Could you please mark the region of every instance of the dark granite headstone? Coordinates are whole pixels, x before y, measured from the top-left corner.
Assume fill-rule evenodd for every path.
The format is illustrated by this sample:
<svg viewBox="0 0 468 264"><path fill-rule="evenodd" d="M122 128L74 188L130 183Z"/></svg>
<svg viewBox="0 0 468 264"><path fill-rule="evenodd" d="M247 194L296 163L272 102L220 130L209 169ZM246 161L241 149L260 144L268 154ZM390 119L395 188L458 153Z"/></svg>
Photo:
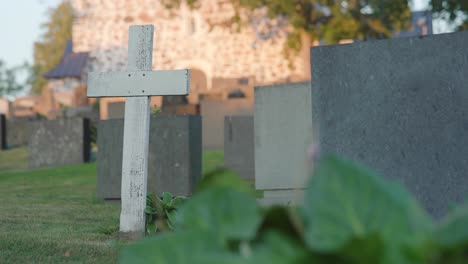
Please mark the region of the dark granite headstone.
<svg viewBox="0 0 468 264"><path fill-rule="evenodd" d="M35 131L32 133L29 145L30 156L29 163L30 168L53 167L58 166L78 164L89 161L90 147L89 119L61 119L57 120L38 121Z"/></svg>
<svg viewBox="0 0 468 264"><path fill-rule="evenodd" d="M468 31L458 33L435 35L422 38L406 38L377 41L361 42L349 45L340 45L315 47L311 49L313 117L314 132L318 136L322 153L335 153L364 164L390 179L398 180L406 186L434 217L439 218L445 215L450 205L462 203L468 198L468 86Z"/></svg>
<svg viewBox="0 0 468 264"><path fill-rule="evenodd" d="M6 117L4 114L0 114L0 149L3 150L7 149L6 135L7 131L6 126Z"/></svg>
<svg viewBox="0 0 468 264"><path fill-rule="evenodd" d="M226 116L224 126L224 151L225 167L231 169L244 179L253 180L255 179L254 141L254 123L253 116Z"/></svg>
<svg viewBox="0 0 468 264"><path fill-rule="evenodd" d="M155 192L159 194L163 192L169 192L176 195L190 196L201 175L201 117L189 115L179 116L164 116L158 115L151 117L150 128L148 169L148 193ZM97 164L98 170L97 197L103 199L120 199L121 191L122 152L123 144L123 119L101 120L98 126L98 153Z"/></svg>

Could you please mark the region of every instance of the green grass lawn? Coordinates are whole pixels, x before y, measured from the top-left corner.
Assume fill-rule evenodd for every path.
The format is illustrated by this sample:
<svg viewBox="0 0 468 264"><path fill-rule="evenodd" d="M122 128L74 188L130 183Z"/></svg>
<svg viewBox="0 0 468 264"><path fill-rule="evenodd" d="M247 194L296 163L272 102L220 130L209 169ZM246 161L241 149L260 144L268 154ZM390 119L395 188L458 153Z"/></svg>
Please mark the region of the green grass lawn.
<svg viewBox="0 0 468 264"><path fill-rule="evenodd" d="M95 163L64 167L60 168L26 171L27 165L27 150L23 149L0 152L0 263L116 263L118 255L118 249L121 244L112 233L118 228L120 210L118 205L107 204L95 198L96 190L96 167ZM204 172L223 164L224 159L222 151L211 151L204 154L203 161Z"/></svg>
<svg viewBox="0 0 468 264"><path fill-rule="evenodd" d="M0 172L11 171L26 170L28 167L28 163L29 153L27 148L17 148L5 151L0 151Z"/></svg>

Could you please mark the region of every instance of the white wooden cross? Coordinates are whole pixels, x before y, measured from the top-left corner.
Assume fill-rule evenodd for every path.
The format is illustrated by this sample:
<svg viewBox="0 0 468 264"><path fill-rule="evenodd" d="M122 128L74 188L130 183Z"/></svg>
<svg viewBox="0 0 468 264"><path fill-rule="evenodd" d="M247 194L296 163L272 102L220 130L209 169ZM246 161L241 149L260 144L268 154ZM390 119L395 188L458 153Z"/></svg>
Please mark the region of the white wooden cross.
<svg viewBox="0 0 468 264"><path fill-rule="evenodd" d="M152 56L154 27L150 25L132 26L129 29L128 52L128 72L89 73L87 97L126 97L124 127L123 152L121 199L120 232L131 237L139 237L143 235L145 230L145 214L147 187L148 150L149 140L150 112L150 96L173 95L187 95L189 91L190 70L156 71L152 71Z"/></svg>

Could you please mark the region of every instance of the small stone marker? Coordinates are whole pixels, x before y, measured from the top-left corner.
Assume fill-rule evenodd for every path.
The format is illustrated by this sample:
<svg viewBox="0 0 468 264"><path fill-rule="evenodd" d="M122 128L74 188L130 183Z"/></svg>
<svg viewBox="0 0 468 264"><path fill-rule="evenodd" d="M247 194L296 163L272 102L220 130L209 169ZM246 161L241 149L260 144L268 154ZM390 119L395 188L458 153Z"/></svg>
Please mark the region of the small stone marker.
<svg viewBox="0 0 468 264"><path fill-rule="evenodd" d="M148 157L150 111L150 96L177 95L187 95L189 91L189 70L152 71L152 56L154 27L150 25L131 26L129 30L128 65L128 72L90 73L88 79L88 97L122 97L126 95L125 110L122 169L120 233L131 238L137 238L144 235L145 227L145 215L144 211L146 204Z"/></svg>

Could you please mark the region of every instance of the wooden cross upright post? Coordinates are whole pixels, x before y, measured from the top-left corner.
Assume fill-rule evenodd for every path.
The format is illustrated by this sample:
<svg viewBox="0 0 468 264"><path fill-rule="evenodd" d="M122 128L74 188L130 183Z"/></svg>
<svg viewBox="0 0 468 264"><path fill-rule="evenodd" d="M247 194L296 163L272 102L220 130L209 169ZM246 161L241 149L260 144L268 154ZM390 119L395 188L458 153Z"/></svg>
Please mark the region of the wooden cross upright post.
<svg viewBox="0 0 468 264"><path fill-rule="evenodd" d="M190 70L152 71L152 56L154 27L150 25L131 26L129 30L128 51L128 72L89 73L87 97L126 97L124 127L121 197L120 231L123 236L131 238L137 238L143 236L145 231L145 214L147 187L148 152L149 138L150 114L150 96L177 95L187 95L189 91Z"/></svg>

